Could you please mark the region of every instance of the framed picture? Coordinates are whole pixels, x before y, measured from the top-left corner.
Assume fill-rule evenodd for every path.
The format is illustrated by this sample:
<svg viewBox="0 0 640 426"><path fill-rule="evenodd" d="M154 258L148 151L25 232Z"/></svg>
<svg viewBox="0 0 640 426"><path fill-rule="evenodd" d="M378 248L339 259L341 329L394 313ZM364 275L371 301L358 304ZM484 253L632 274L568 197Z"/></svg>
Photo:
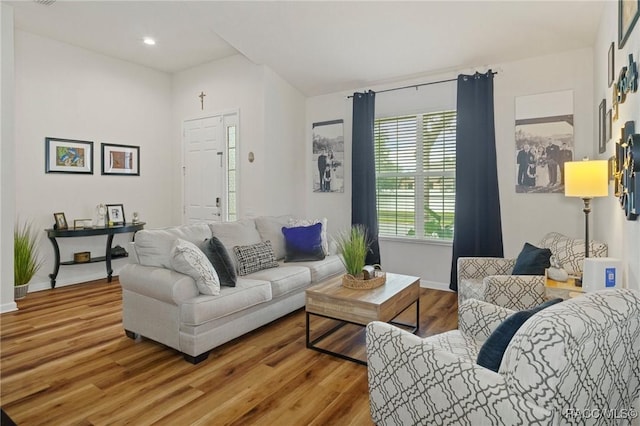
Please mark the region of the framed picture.
<svg viewBox="0 0 640 426"><path fill-rule="evenodd" d="M79 229L92 228L92 219L75 219L74 222L74 229Z"/></svg>
<svg viewBox="0 0 640 426"><path fill-rule="evenodd" d="M607 144L612 138L612 111L613 110L609 109L606 114L606 125L605 140Z"/></svg>
<svg viewBox="0 0 640 426"><path fill-rule="evenodd" d="M45 137L45 173L68 173L93 174L93 142L76 140Z"/></svg>
<svg viewBox="0 0 640 426"><path fill-rule="evenodd" d="M64 229L68 229L68 227L65 215L63 212L57 212L59 213L54 213L55 225L55 229L60 229L58 230Z"/></svg>
<svg viewBox="0 0 640 426"><path fill-rule="evenodd" d="M344 143L343 120L338 119L329 121L312 123L312 170L314 170L313 188L313 192L334 193L344 193L345 162ZM317 166L318 173L314 172Z"/></svg>
<svg viewBox="0 0 640 426"><path fill-rule="evenodd" d="M107 222L109 226L124 225L126 223L124 209L122 204L106 204L107 216Z"/></svg>
<svg viewBox="0 0 640 426"><path fill-rule="evenodd" d="M598 152L603 154L606 150L606 101L607 100L603 99L600 104L599 109L599 139Z"/></svg>
<svg viewBox="0 0 640 426"><path fill-rule="evenodd" d="M102 175L119 175L140 176L140 149L138 146L134 146L111 144L101 143L102 153Z"/></svg>
<svg viewBox="0 0 640 426"><path fill-rule="evenodd" d="M618 48L622 49L624 45L630 36L640 15L640 0L618 0Z"/></svg>
<svg viewBox="0 0 640 426"><path fill-rule="evenodd" d="M615 44L616 43L612 42L609 49L608 54L608 87L611 87L615 79L615 75L614 77L615 71Z"/></svg>

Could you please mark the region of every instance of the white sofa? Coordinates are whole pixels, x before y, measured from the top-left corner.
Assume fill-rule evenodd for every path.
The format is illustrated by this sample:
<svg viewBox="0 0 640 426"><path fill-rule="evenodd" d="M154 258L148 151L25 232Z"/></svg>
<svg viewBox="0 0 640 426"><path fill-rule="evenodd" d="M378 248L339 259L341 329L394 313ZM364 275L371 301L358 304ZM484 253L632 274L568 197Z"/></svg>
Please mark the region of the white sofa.
<svg viewBox="0 0 640 426"><path fill-rule="evenodd" d="M207 358L210 350L304 306L305 288L345 272L338 254L329 254L323 260L284 263L285 243L281 228L290 224L291 216L270 217L266 216L234 222L201 223L157 230L142 230L137 233L130 249L130 262L120 272L123 303L123 324L126 334L131 338L142 336L180 351L186 360L195 364ZM224 245L234 261L233 247L253 244L270 240L280 266L237 277L236 287L221 287L219 296L200 294L193 278L171 269L171 247L177 238L199 245L215 235Z"/></svg>

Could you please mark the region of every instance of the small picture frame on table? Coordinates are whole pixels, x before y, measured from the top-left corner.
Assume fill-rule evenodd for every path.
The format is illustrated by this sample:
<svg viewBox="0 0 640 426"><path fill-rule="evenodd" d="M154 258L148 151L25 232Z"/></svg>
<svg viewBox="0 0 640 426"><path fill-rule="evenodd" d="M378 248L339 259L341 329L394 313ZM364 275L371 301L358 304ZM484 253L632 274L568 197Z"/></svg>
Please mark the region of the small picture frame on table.
<svg viewBox="0 0 640 426"><path fill-rule="evenodd" d="M66 218L64 213L62 212L57 212L59 213L54 213L54 217L55 221L54 229L63 230L69 229L68 228L68 226Z"/></svg>
<svg viewBox="0 0 640 426"><path fill-rule="evenodd" d="M109 226L118 226L126 224L124 209L122 204L106 204L107 216L107 222Z"/></svg>
<svg viewBox="0 0 640 426"><path fill-rule="evenodd" d="M603 154L606 150L606 101L604 98L599 105L599 133L598 131L599 139L598 152Z"/></svg>

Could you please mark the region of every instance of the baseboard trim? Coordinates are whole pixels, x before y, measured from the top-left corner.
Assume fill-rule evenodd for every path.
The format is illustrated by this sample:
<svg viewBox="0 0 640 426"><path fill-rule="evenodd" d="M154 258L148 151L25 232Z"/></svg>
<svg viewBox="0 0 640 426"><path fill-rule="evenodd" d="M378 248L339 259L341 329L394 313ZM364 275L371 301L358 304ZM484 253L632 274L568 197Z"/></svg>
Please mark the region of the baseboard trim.
<svg viewBox="0 0 640 426"><path fill-rule="evenodd" d="M442 283L430 281L422 280L420 282L420 287L438 290L451 292L453 291L449 289L449 285L446 283Z"/></svg>
<svg viewBox="0 0 640 426"><path fill-rule="evenodd" d="M16 303L15 301L9 303L0 305L0 313L5 313L14 311L18 310L18 308Z"/></svg>

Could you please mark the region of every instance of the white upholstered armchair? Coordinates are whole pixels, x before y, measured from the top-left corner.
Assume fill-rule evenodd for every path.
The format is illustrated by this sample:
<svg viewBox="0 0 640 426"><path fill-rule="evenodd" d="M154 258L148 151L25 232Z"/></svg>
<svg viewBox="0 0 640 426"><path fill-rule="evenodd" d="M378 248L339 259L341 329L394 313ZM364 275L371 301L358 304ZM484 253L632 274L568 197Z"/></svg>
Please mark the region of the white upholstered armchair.
<svg viewBox="0 0 640 426"><path fill-rule="evenodd" d="M480 257L462 257L457 260L458 282L458 298L459 304L470 298L481 300L504 307L517 310L526 309L543 302L545 294L545 275L511 275L517 259ZM550 249L555 262L570 275L580 275L583 268L585 240L571 238L556 232L550 232L544 236L537 246ZM607 245L596 241L589 241L590 257L605 257L607 253Z"/></svg>
<svg viewBox="0 0 640 426"><path fill-rule="evenodd" d="M421 338L386 323L372 322L367 327L366 338L371 416L376 425L592 425L627 424L640 394L640 293L625 288L591 293L553 305L535 314L520 327L506 349L497 373L475 363L481 346L493 330L513 311L473 299L463 303L459 310L459 329L426 338ZM627 416L627 420L611 419L615 416ZM593 416L594 410L604 414Z"/></svg>

